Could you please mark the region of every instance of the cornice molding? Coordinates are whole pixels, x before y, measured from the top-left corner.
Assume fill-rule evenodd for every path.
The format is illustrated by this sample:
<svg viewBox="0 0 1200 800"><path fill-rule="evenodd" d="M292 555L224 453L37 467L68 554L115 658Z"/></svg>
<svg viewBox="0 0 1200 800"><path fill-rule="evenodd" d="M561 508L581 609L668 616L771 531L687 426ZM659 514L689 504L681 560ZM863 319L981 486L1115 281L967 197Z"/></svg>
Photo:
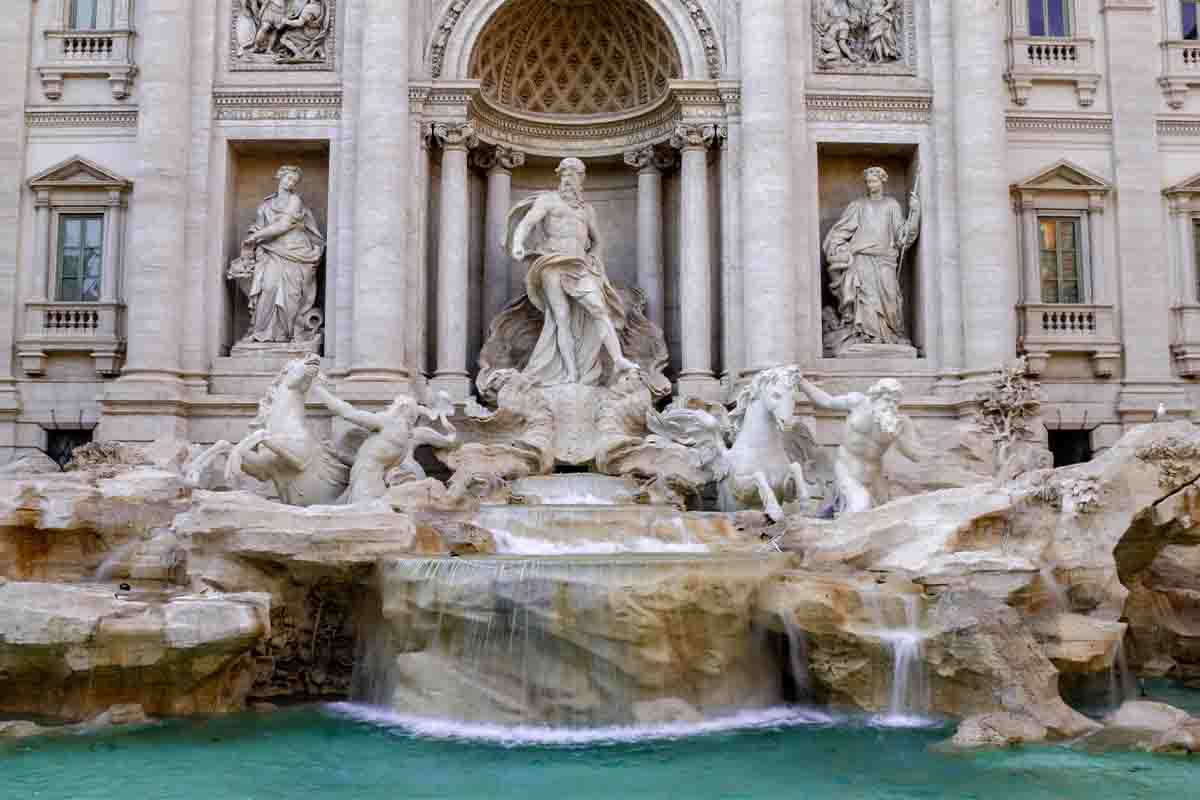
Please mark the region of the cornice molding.
<svg viewBox="0 0 1200 800"><path fill-rule="evenodd" d="M1165 137L1200 137L1200 116L1191 118L1161 118L1157 120L1156 126L1158 135Z"/></svg>
<svg viewBox="0 0 1200 800"><path fill-rule="evenodd" d="M1006 127L1009 132L1062 133L1111 135L1112 130L1112 117L1108 115L1079 116L1054 114L1011 114L1006 117Z"/></svg>
<svg viewBox="0 0 1200 800"><path fill-rule="evenodd" d="M26 108L25 115L26 125L30 128L120 128L125 129L136 128L138 119L138 108L115 107L96 109Z"/></svg>
<svg viewBox="0 0 1200 800"><path fill-rule="evenodd" d="M930 124L932 117L932 97L928 95L862 94L835 94L822 93L806 95L807 118L811 121L822 122L873 122Z"/></svg>

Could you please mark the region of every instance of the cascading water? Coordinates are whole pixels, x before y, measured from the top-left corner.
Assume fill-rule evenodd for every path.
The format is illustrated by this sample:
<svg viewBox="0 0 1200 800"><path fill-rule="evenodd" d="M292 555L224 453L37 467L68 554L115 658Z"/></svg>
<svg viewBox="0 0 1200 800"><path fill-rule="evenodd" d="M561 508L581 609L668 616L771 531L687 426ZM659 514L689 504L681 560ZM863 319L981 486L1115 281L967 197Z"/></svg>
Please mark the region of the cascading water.
<svg viewBox="0 0 1200 800"><path fill-rule="evenodd" d="M1116 645L1113 664L1109 672L1109 706L1114 709L1120 707L1124 702L1138 699L1138 688L1136 678L1129 668L1124 649L1123 641L1118 641Z"/></svg>
<svg viewBox="0 0 1200 800"><path fill-rule="evenodd" d="M777 706L783 701L780 671L766 635L752 624L753 598L762 581L785 566L786 557L627 555L617 557L483 558L397 560L379 565L379 615L356 677L356 698L403 713L474 723L529 724L581 727L691 721L752 709Z"/></svg>
<svg viewBox="0 0 1200 800"><path fill-rule="evenodd" d="M876 635L890 650L892 665L887 712L876 717L877 723L892 727L923 726L929 724L929 713L932 705L928 678L923 657L923 645L926 637L921 628L921 599L916 595L876 592L864 594L864 601L879 628Z"/></svg>

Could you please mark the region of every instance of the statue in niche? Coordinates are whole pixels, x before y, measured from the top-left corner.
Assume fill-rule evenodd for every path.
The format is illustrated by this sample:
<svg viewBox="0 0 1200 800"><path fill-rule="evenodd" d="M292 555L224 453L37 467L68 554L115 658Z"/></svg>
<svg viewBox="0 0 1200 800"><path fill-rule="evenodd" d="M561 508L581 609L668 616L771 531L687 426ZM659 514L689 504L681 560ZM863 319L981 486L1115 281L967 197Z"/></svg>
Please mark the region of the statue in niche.
<svg viewBox="0 0 1200 800"><path fill-rule="evenodd" d="M847 412L844 440L838 449L834 465L836 496L832 511L839 513L854 513L868 510L889 500L889 492L883 469L883 457L894 446L911 461L918 462L930 455L918 441L914 422L898 410L904 387L894 379L881 379L864 394L852 393L833 397L797 373L796 384L819 409Z"/></svg>
<svg viewBox="0 0 1200 800"><path fill-rule="evenodd" d="M903 13L897 6L898 0L818 0L814 5L814 37L818 67L825 69L835 69L841 67L865 67L890 64L901 60L900 35Z"/></svg>
<svg viewBox="0 0 1200 800"><path fill-rule="evenodd" d="M871 167L864 171L867 196L850 204L824 239L823 250L828 260L831 290L838 303L831 323L825 314L826 346L836 355L847 354L848 349L857 346L895 345L901 348L912 348L906 329L900 272L906 253L919 236L921 204L916 189L910 194L908 218L904 217L898 201L882 192L889 176L882 167Z"/></svg>
<svg viewBox="0 0 1200 800"><path fill-rule="evenodd" d="M315 308L317 296L317 270L325 250L325 240L313 214L295 190L302 177L302 170L295 166L282 166L277 173L278 191L259 204L255 221L242 245L241 255L231 263L227 277L237 282L249 301L250 327L238 348L268 349L276 345L288 350L317 351L320 346L324 321L322 312Z"/></svg>
<svg viewBox="0 0 1200 800"><path fill-rule="evenodd" d="M523 371L538 386L569 384L599 385L605 374L604 354L611 361L611 376L639 366L624 355L618 332L626 325L626 307L617 291L609 281L601 256L601 245L594 207L584 201L582 191L587 169L579 159L568 158L559 163L560 188L556 191L538 193L517 204L509 214L508 248L516 261L533 258L526 275L526 296L544 317L540 336Z"/></svg>
<svg viewBox="0 0 1200 800"><path fill-rule="evenodd" d="M241 18L237 22L237 34L240 47L237 53L239 58L253 60L264 59L283 64L323 62L326 58L326 46L332 19L323 0L241 0Z"/></svg>
<svg viewBox="0 0 1200 800"><path fill-rule="evenodd" d="M311 353L304 358L291 360L283 369L260 402L258 415L251 424L249 435L232 448L226 466L226 483L234 484L238 473L242 471L258 480L273 483L282 502L289 505L304 506L333 504L339 501L351 479L347 464L328 443L317 438L306 425L306 397L315 380L319 377L320 357Z"/></svg>
<svg viewBox="0 0 1200 800"><path fill-rule="evenodd" d="M457 440L456 430L447 418L453 413L453 404L448 395L440 392L436 410L427 408L408 395L400 395L382 412L371 412L359 409L337 397L323 385L318 384L313 391L317 397L332 412L368 433L355 455L350 473L348 487L341 501L352 504L383 498L391 485L409 480L425 480L426 474L413 457L416 446L427 445L443 448L453 446ZM423 417L441 425L445 433L417 424Z"/></svg>

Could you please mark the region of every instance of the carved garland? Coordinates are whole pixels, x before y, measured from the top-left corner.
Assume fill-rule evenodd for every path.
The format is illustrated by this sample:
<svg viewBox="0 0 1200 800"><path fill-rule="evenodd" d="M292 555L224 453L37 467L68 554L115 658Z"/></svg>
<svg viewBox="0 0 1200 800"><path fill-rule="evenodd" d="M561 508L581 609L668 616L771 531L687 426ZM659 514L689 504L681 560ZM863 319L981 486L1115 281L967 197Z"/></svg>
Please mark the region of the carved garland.
<svg viewBox="0 0 1200 800"><path fill-rule="evenodd" d="M722 61L717 42L715 30L705 10L697 0L676 0L684 5L703 44L709 77L715 80L721 76ZM440 78L444 69L445 50L452 34L460 19L472 0L455 0L449 4L439 24L430 49L431 76L435 79Z"/></svg>

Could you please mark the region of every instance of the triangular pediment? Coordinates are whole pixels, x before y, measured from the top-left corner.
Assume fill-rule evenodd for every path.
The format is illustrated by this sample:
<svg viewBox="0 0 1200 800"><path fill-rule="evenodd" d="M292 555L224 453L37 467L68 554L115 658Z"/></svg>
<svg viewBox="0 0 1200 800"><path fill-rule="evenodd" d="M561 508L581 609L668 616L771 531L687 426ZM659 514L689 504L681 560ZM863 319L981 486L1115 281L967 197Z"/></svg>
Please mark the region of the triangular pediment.
<svg viewBox="0 0 1200 800"><path fill-rule="evenodd" d="M86 187L117 189L128 189L133 184L124 177L80 156L73 157L47 169L29 179L28 184L33 189L45 188Z"/></svg>
<svg viewBox="0 0 1200 800"><path fill-rule="evenodd" d="M1066 160L1060 160L1048 168L1044 169L1013 186L1014 191L1067 192L1108 192L1111 188L1111 184L1103 178L1081 167Z"/></svg>
<svg viewBox="0 0 1200 800"><path fill-rule="evenodd" d="M1200 194L1200 173L1189 178L1166 189L1164 193L1168 195L1193 194Z"/></svg>

